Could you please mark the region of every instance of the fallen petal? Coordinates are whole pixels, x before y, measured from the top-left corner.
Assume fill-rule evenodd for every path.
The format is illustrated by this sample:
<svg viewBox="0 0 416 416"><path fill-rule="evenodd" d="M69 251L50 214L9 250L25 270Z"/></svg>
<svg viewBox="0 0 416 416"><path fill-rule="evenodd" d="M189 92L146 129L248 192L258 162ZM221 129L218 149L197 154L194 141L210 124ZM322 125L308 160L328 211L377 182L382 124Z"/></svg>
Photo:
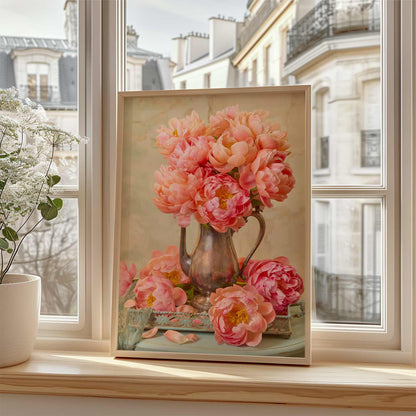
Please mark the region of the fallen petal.
<svg viewBox="0 0 416 416"><path fill-rule="evenodd" d="M187 341L186 342L192 343L198 341L199 339L199 337L197 335L193 334L187 334L189 335L185 335L187 336L185 337Z"/></svg>
<svg viewBox="0 0 416 416"><path fill-rule="evenodd" d="M157 334L158 330L158 327L155 327L143 333L142 336L143 339L148 339L153 337Z"/></svg>
<svg viewBox="0 0 416 416"><path fill-rule="evenodd" d="M134 299L131 299L127 300L124 304L124 308L135 308L136 306L136 301Z"/></svg>
<svg viewBox="0 0 416 416"><path fill-rule="evenodd" d="M183 305L176 307L176 311L178 312L191 313L197 313L197 310L190 305Z"/></svg>
<svg viewBox="0 0 416 416"><path fill-rule="evenodd" d="M190 334L186 335L186 336L176 331L172 330L167 330L164 335L169 341L179 344L191 343L196 342L199 338L194 334Z"/></svg>

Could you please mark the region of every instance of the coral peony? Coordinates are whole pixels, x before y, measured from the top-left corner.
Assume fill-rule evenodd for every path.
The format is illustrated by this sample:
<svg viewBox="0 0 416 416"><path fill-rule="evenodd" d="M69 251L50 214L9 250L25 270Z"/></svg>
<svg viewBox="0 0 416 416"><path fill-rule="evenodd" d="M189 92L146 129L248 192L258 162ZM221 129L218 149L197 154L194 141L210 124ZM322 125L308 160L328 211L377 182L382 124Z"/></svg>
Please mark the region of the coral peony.
<svg viewBox="0 0 416 416"><path fill-rule="evenodd" d="M139 279L134 290L136 297L136 302L137 308L143 308L150 307L157 311L175 311L176 307L182 305L186 302L187 298L186 294L182 288L174 287L173 283L160 273L154 272L153 274L143 279Z"/></svg>
<svg viewBox="0 0 416 416"><path fill-rule="evenodd" d="M285 257L278 257L272 260L250 260L243 274L247 279L247 284L254 286L263 297L272 304L275 311L278 314L286 313L288 306L298 301L304 290L302 278L299 275L294 267L290 265L289 260Z"/></svg>
<svg viewBox="0 0 416 416"><path fill-rule="evenodd" d="M191 217L196 209L194 199L196 194L202 185L205 173L203 169L199 168L193 173L188 173L180 169L176 169L162 165L159 171L155 172L156 181L154 188L157 197L153 198L153 201L160 211L166 213L172 213L181 227L185 227L189 225Z"/></svg>
<svg viewBox="0 0 416 416"><path fill-rule="evenodd" d="M197 221L203 224L208 223L216 230L222 233L226 232L229 227L236 231L245 224L244 218L250 215L252 211L252 206L250 200L249 193L240 187L237 181L230 176L225 174L219 174L205 179L201 188L195 197L196 208L195 217Z"/></svg>
<svg viewBox="0 0 416 416"><path fill-rule="evenodd" d="M123 296L126 292L128 288L131 284L133 280L133 279L136 275L136 267L134 263L131 263L130 268L127 268L127 265L122 261L120 261L119 280L119 296Z"/></svg>
<svg viewBox="0 0 416 416"><path fill-rule="evenodd" d="M235 137L231 136L228 132L226 132L219 137L217 141L212 144L212 149L209 157L209 161L216 170L222 173L226 173L230 171L234 168L236 168L253 161L257 154L257 148L253 140L250 136L245 140L241 141L237 141Z"/></svg>
<svg viewBox="0 0 416 416"><path fill-rule="evenodd" d="M240 175L239 182L242 188L247 190L255 188L257 194L255 199L259 199L264 206L272 207L271 200L282 201L286 199L289 192L294 188L295 182L292 170L288 164L283 162L282 155L278 150L262 149L258 154L256 158L251 165L247 165L240 169Z"/></svg>
<svg viewBox="0 0 416 416"><path fill-rule="evenodd" d="M211 294L210 299L212 306L209 310L209 316L214 328L215 338L219 344L224 342L229 345L241 346L244 345L255 347L262 341L262 332L266 330L267 324L272 322L276 316L272 306L269 302L265 302L263 297L259 295L256 289L248 284L244 287L233 285L235 286L224 288L219 288L216 292Z"/></svg>
<svg viewBox="0 0 416 416"><path fill-rule="evenodd" d="M201 136L199 137L192 137L187 140L183 140L177 143L176 147L168 157L169 165L176 169L182 169L185 171L192 173L201 165L205 164L207 162L212 143L215 141L213 137L207 136Z"/></svg>
<svg viewBox="0 0 416 416"><path fill-rule="evenodd" d="M159 149L159 151L162 155L167 156L171 154L175 149L176 145L180 142L194 137L203 136L206 130L206 126L195 111L192 111L191 115L187 116L183 119L172 118L169 122L169 127L163 126L158 130L158 135L156 139L156 143Z"/></svg>
<svg viewBox="0 0 416 416"><path fill-rule="evenodd" d="M165 252L158 250L152 251L151 258L146 266L142 268L139 275L141 280L151 275L155 272L160 273L168 279L175 285L189 283L190 281L189 277L183 272L180 264L179 251L178 247L172 245L167 247Z"/></svg>

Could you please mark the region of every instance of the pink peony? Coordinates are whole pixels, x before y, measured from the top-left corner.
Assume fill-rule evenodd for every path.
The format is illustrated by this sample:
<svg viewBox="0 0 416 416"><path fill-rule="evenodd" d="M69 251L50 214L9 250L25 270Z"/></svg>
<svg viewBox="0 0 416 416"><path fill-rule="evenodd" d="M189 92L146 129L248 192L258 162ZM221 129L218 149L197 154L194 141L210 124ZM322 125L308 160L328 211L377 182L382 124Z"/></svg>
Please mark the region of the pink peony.
<svg viewBox="0 0 416 416"><path fill-rule="evenodd" d="M155 172L156 181L154 188L157 197L153 198L153 201L160 211L164 213L172 213L181 227L187 227L190 222L192 214L195 212L196 208L194 200L197 191L201 188L205 174L203 169L199 168L193 173L188 173L180 169L176 169L162 165L159 171Z"/></svg>
<svg viewBox="0 0 416 416"><path fill-rule="evenodd" d="M174 287L173 283L160 273L156 272L155 273L143 279L139 279L134 290L136 297L136 302L137 308L143 308L150 307L157 311L175 311L176 307L184 304L187 299L186 293L180 287Z"/></svg>
<svg viewBox="0 0 416 416"><path fill-rule="evenodd" d="M217 141L212 144L212 149L208 159L216 170L222 173L226 173L230 171L234 168L236 168L253 161L257 154L257 148L253 140L250 136L245 140L237 141L235 137L231 136L228 131L219 137Z"/></svg>
<svg viewBox="0 0 416 416"><path fill-rule="evenodd" d="M262 339L262 332L266 330L268 324L272 322L276 316L272 306L269 302L265 302L263 297L259 295L256 289L248 284L244 287L235 285L231 287L217 289L216 292L211 294L210 299L212 306L209 310L209 316L214 328L215 338L219 344L224 342L229 345L233 345L238 346L245 345L253 347L258 345Z"/></svg>
<svg viewBox="0 0 416 416"><path fill-rule="evenodd" d="M239 106L229 106L223 110L215 112L217 113L210 117L210 122L207 128L208 133L213 136L217 138L221 136L226 130L230 126L230 121L235 119L239 110Z"/></svg>
<svg viewBox="0 0 416 416"><path fill-rule="evenodd" d="M157 250L152 252L151 258L146 267L142 268L139 275L141 280L151 275L156 272L161 274L171 281L175 285L189 283L190 281L189 277L183 272L180 264L179 251L178 247L174 246L168 246L165 252Z"/></svg>
<svg viewBox="0 0 416 416"><path fill-rule="evenodd" d="M126 292L128 288L131 284L136 274L136 267L134 263L131 263L130 268L127 268L127 265L122 261L120 261L119 282L119 296L123 296Z"/></svg>
<svg viewBox="0 0 416 416"><path fill-rule="evenodd" d="M163 126L158 130L158 135L156 139L156 143L159 149L159 151L162 155L167 156L171 154L175 149L176 145L180 142L194 137L203 136L206 130L206 126L195 111L192 111L191 115L187 116L183 119L172 118L168 123L169 127Z"/></svg>
<svg viewBox="0 0 416 416"><path fill-rule="evenodd" d="M213 137L207 136L200 136L198 137L192 137L187 140L183 140L178 142L172 153L168 157L169 165L176 169L182 169L185 171L192 173L201 165L205 164L208 159L208 155L211 149L211 144L215 141Z"/></svg>
<svg viewBox="0 0 416 416"><path fill-rule="evenodd" d="M247 284L255 287L265 300L271 302L276 313L278 314L287 313L287 306L297 302L304 290L302 278L299 275L294 267L290 265L289 260L285 257L278 257L272 260L250 260L243 273L247 280Z"/></svg>
<svg viewBox="0 0 416 416"><path fill-rule="evenodd" d="M248 192L240 187L237 181L227 174L219 174L205 179L201 188L195 197L195 201L197 208L197 212L195 212L195 217L197 221L203 224L208 223L216 230L222 233L226 232L229 227L236 231L245 224L244 218L250 215L252 211L252 206Z"/></svg>
<svg viewBox="0 0 416 416"><path fill-rule="evenodd" d="M258 154L256 158L251 165L244 166L240 170L240 174L239 183L243 189L250 190L256 187L257 197L262 203L268 207L272 206L271 200L282 201L286 199L288 194L293 188L295 184L293 173L289 165L283 162L282 155L278 150L262 149Z"/></svg>

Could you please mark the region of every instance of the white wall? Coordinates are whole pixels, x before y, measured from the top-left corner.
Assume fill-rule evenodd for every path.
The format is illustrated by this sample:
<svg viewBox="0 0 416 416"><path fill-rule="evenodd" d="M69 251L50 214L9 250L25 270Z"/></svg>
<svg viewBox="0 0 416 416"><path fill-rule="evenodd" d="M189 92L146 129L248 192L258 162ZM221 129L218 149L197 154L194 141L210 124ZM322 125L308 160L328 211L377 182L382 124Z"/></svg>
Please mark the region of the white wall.
<svg viewBox="0 0 416 416"><path fill-rule="evenodd" d="M233 404L225 403L190 402L119 399L85 398L75 397L40 396L19 395L0 395L0 416L21 416L25 415L46 416L96 416L112 416L116 415L131 416L151 415L188 416L234 415L243 416L252 416L258 414L265 416L312 416L390 416L394 415L401 416L416 416L416 412L407 412L364 410L327 408L315 407L311 408L307 407L278 405Z"/></svg>

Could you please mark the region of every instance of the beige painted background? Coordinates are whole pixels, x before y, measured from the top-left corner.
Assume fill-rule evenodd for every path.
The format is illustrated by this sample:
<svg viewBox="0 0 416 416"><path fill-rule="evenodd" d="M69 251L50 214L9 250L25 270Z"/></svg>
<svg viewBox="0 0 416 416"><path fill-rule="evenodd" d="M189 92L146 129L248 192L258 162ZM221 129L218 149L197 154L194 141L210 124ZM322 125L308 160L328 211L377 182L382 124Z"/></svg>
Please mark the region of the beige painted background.
<svg viewBox="0 0 416 416"><path fill-rule="evenodd" d="M120 259L127 263L134 262L139 270L146 265L153 250L158 249L164 251L169 244L179 246L180 229L172 215L161 213L152 202L153 197L154 173L162 163L166 163L156 148L157 129L163 124L167 124L172 117L182 118L195 110L204 121L208 121L210 115L230 105L239 104L240 110L249 111L260 109L269 111L269 117L272 121L281 123L282 129L287 131L292 154L286 159L294 171L296 184L285 202L274 202L274 207L263 211L266 222L266 236L253 258L262 259L286 255L298 271L301 276L305 277L305 255L306 249L305 226L306 222L305 197L306 160L305 155L305 97L303 92L291 93L269 93L238 93L209 95L205 94L188 96L126 97L124 101L124 127L123 131ZM254 243L258 230L257 220L251 218L248 224L234 235L234 243L238 256L245 257ZM188 230L188 251L191 252L197 237L198 225L194 218Z"/></svg>

